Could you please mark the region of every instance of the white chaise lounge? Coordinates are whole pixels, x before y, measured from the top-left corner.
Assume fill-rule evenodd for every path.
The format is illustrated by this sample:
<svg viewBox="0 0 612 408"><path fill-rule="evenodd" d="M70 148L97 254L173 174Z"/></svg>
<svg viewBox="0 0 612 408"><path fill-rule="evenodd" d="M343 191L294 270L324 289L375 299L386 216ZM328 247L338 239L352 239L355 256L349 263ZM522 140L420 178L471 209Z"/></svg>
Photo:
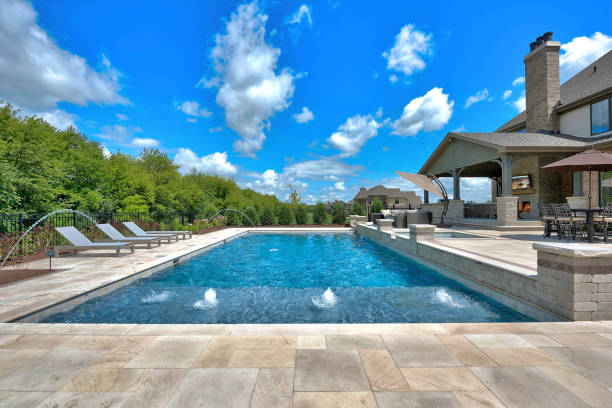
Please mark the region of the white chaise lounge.
<svg viewBox="0 0 612 408"><path fill-rule="evenodd" d="M161 237L128 237L124 236L121 232L116 229L110 224L95 224L99 229L112 240L116 242L130 242L136 244L146 244L148 248L152 248L152 244L155 243L159 246L161 246Z"/></svg>
<svg viewBox="0 0 612 408"><path fill-rule="evenodd" d="M74 226L68 227L57 227L54 229L73 245L65 246L54 246L55 252L55 256L59 256L60 251L65 250L71 250L75 254L77 254L79 250L92 250L115 249L116 253L116 256L120 256L120 249L130 249L131 253L134 253L134 243L121 243L117 242L105 243L96 243L91 241L78 230Z"/></svg>
<svg viewBox="0 0 612 408"><path fill-rule="evenodd" d="M182 235L183 239L186 239L186 235L189 235L189 239L193 236L191 231L145 231L141 229L138 225L133 222L123 222L124 226L131 232L136 236L144 237L151 236L159 236L163 237L167 236L171 236L178 241L180 235Z"/></svg>

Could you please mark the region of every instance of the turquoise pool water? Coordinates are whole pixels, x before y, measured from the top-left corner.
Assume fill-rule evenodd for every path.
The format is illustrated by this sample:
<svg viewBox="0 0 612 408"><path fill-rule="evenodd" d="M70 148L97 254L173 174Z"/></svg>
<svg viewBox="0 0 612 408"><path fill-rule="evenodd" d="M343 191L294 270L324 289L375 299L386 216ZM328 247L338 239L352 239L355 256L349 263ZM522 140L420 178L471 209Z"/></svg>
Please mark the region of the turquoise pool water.
<svg viewBox="0 0 612 408"><path fill-rule="evenodd" d="M89 300L68 311L54 314L41 321L50 322L115 323L312 323L421 322L495 322L528 321L532 319L452 280L431 269L387 249L365 238L349 233L305 233L291 234L253 233L229 241L185 262L138 280L103 296Z"/></svg>

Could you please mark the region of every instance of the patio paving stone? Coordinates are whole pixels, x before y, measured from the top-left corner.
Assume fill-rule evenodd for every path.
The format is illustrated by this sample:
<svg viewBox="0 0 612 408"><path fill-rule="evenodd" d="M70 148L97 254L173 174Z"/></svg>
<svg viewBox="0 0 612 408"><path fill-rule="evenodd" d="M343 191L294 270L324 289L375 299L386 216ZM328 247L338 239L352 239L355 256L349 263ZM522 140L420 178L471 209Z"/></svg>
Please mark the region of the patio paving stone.
<svg viewBox="0 0 612 408"><path fill-rule="evenodd" d="M612 394L598 384L594 383L570 368L562 366L547 366L545 367L538 367L539 370L547 375L577 396L592 406L598 408L612 407Z"/></svg>
<svg viewBox="0 0 612 408"><path fill-rule="evenodd" d="M9 341L4 342L0 347L3 349L52 349L72 338L72 336L66 335L20 335Z"/></svg>
<svg viewBox="0 0 612 408"><path fill-rule="evenodd" d="M296 350L283 350L257 349L255 350L234 350L228 362L228 367L239 368L291 368L295 366Z"/></svg>
<svg viewBox="0 0 612 408"><path fill-rule="evenodd" d="M384 349L386 348L384 343L379 335L369 334L371 335L333 335L325 336L326 349Z"/></svg>
<svg viewBox="0 0 612 408"><path fill-rule="evenodd" d="M376 408L377 406L372 392L295 392L293 399L293 408Z"/></svg>
<svg viewBox="0 0 612 408"><path fill-rule="evenodd" d="M612 347L612 339L609 339L596 333L558 333L549 335L547 336L567 347Z"/></svg>
<svg viewBox="0 0 612 408"><path fill-rule="evenodd" d="M57 408L61 407L72 408L84 408L93 406L107 408L117 408L122 407L125 401L130 397L130 393L101 393L97 394L85 393L58 392L53 394L41 403L38 407L41 408Z"/></svg>
<svg viewBox="0 0 612 408"><path fill-rule="evenodd" d="M400 367L421 367L444 366L459 366L463 365L460 360L445 347L435 335L431 335L409 334L410 335L383 335L382 337L396 363Z"/></svg>
<svg viewBox="0 0 612 408"><path fill-rule="evenodd" d="M556 365L561 365L562 363L541 350L534 348L525 348L511 349L494 348L490 349L484 349L485 353L500 366L533 366Z"/></svg>
<svg viewBox="0 0 612 408"><path fill-rule="evenodd" d="M298 335L297 338L297 349L326 349L325 336L321 335Z"/></svg>
<svg viewBox="0 0 612 408"><path fill-rule="evenodd" d="M234 408L248 408L249 406L258 375L258 369L240 368L203 368L190 370L180 384L167 405L168 408L188 408L192 407L205 408L217 408L221 407Z"/></svg>
<svg viewBox="0 0 612 408"><path fill-rule="evenodd" d="M550 338L551 337L541 334L521 334L518 336L525 340L535 347L544 347L542 348L551 347L563 347L563 345Z"/></svg>
<svg viewBox="0 0 612 408"><path fill-rule="evenodd" d="M484 386L466 367L428 367L426 368L402 368L401 371L409 385L411 390L416 391L441 391L470 390L486 390Z"/></svg>
<svg viewBox="0 0 612 408"><path fill-rule="evenodd" d="M359 356L356 350L298 350L296 357L294 391L366 391L371 389Z"/></svg>
<svg viewBox="0 0 612 408"><path fill-rule="evenodd" d="M158 408L165 407L167 403L174 394L179 384L188 372L188 369L154 369L143 381L137 389L133 393L129 400L126 402L125 407L135 407Z"/></svg>
<svg viewBox="0 0 612 408"><path fill-rule="evenodd" d="M393 359L387 350L376 350L359 350L360 357L373 391L406 391L410 389L408 384L405 379L400 370L396 365Z"/></svg>
<svg viewBox="0 0 612 408"><path fill-rule="evenodd" d="M464 408L506 408L491 392L487 391L453 391L453 394L455 397Z"/></svg>
<svg viewBox="0 0 612 408"><path fill-rule="evenodd" d="M448 392L375 392L374 394L379 408L423 408L427 407L446 408L461 408L460 404L452 393Z"/></svg>
<svg viewBox="0 0 612 408"><path fill-rule="evenodd" d="M109 392L132 392L138 388L151 372L151 369L132 369L116 368L98 369L88 369L82 372L71 381L63 386L59 391L68 392L105 393Z"/></svg>
<svg viewBox="0 0 612 408"><path fill-rule="evenodd" d="M276 368L270 369L264 368L260 369L252 399L250 408L291 408L292 404L294 371L292 368Z"/></svg>
<svg viewBox="0 0 612 408"><path fill-rule="evenodd" d="M468 366L494 366L497 364L492 360L476 346L469 341L462 335L437 335L437 337L450 351L462 361L462 363Z"/></svg>
<svg viewBox="0 0 612 408"><path fill-rule="evenodd" d="M0 391L0 408L32 408L37 406L44 400L49 397L53 393L47 392L16 392Z"/></svg>
<svg viewBox="0 0 612 408"><path fill-rule="evenodd" d="M206 347L212 336L160 336L150 344L124 367L129 368L188 368L193 366L201 353Z"/></svg>
<svg viewBox="0 0 612 408"><path fill-rule="evenodd" d="M515 334L466 334L465 337L479 348L527 348L534 347L532 344Z"/></svg>
<svg viewBox="0 0 612 408"><path fill-rule="evenodd" d="M577 347L575 348L548 348L545 352L551 355L569 367L580 373L592 381L601 385L612 392L612 348L597 348L593 347L587 348Z"/></svg>
<svg viewBox="0 0 612 408"><path fill-rule="evenodd" d="M503 404L510 408L523 408L546 407L564 408L568 407L577 408L587 408L588 405L535 367L471 367L472 371Z"/></svg>

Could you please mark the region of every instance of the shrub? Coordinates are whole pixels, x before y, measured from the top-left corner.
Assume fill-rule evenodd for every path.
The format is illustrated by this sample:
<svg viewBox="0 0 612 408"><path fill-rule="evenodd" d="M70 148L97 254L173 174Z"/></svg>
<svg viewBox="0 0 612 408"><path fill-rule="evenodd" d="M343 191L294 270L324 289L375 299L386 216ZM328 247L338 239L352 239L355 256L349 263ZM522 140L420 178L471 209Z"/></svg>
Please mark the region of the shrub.
<svg viewBox="0 0 612 408"><path fill-rule="evenodd" d="M298 204L295 210L295 219L297 224L303 225L307 223L307 221L308 215L306 206L303 204Z"/></svg>
<svg viewBox="0 0 612 408"><path fill-rule="evenodd" d="M372 204L371 206L370 213L379 213L383 210L383 206L381 201L378 199L376 199Z"/></svg>
<svg viewBox="0 0 612 408"><path fill-rule="evenodd" d="M333 223L338 224L344 224L345 220L345 212L343 204L339 202L335 202L332 208L332 215L331 213Z"/></svg>
<svg viewBox="0 0 612 408"><path fill-rule="evenodd" d="M363 207L357 202L354 202L351 209L351 215L358 215L362 216L365 215Z"/></svg>
<svg viewBox="0 0 612 408"><path fill-rule="evenodd" d="M243 224L248 226L252 226L251 220L255 225L259 225L259 217L256 211L253 207L247 207L247 208L243 210L243 212L246 216L245 218L243 215Z"/></svg>
<svg viewBox="0 0 612 408"><path fill-rule="evenodd" d="M279 211L278 219L278 223L282 225L288 225L292 224L293 220L293 214L291 210L288 205L282 205Z"/></svg>
<svg viewBox="0 0 612 408"><path fill-rule="evenodd" d="M327 217L326 206L322 203L320 202L316 204L313 215L313 222L316 224L322 224L327 223Z"/></svg>
<svg viewBox="0 0 612 408"><path fill-rule="evenodd" d="M269 207L264 207L261 214L260 219L261 225L274 225L276 222L274 214L271 208Z"/></svg>

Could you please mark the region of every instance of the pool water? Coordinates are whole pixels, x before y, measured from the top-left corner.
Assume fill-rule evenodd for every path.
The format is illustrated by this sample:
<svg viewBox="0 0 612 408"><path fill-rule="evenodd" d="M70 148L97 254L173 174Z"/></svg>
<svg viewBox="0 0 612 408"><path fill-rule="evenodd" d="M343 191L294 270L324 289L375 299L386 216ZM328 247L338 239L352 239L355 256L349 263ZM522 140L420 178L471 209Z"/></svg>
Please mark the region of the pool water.
<svg viewBox="0 0 612 408"><path fill-rule="evenodd" d="M386 322L495 322L528 321L532 319L452 280L429 268L389 250L364 237L349 233L303 233L293 234L251 233L227 242L189 260L117 289L107 294L87 301L67 311L51 315L41 320L47 322L104 323L363 323Z"/></svg>

